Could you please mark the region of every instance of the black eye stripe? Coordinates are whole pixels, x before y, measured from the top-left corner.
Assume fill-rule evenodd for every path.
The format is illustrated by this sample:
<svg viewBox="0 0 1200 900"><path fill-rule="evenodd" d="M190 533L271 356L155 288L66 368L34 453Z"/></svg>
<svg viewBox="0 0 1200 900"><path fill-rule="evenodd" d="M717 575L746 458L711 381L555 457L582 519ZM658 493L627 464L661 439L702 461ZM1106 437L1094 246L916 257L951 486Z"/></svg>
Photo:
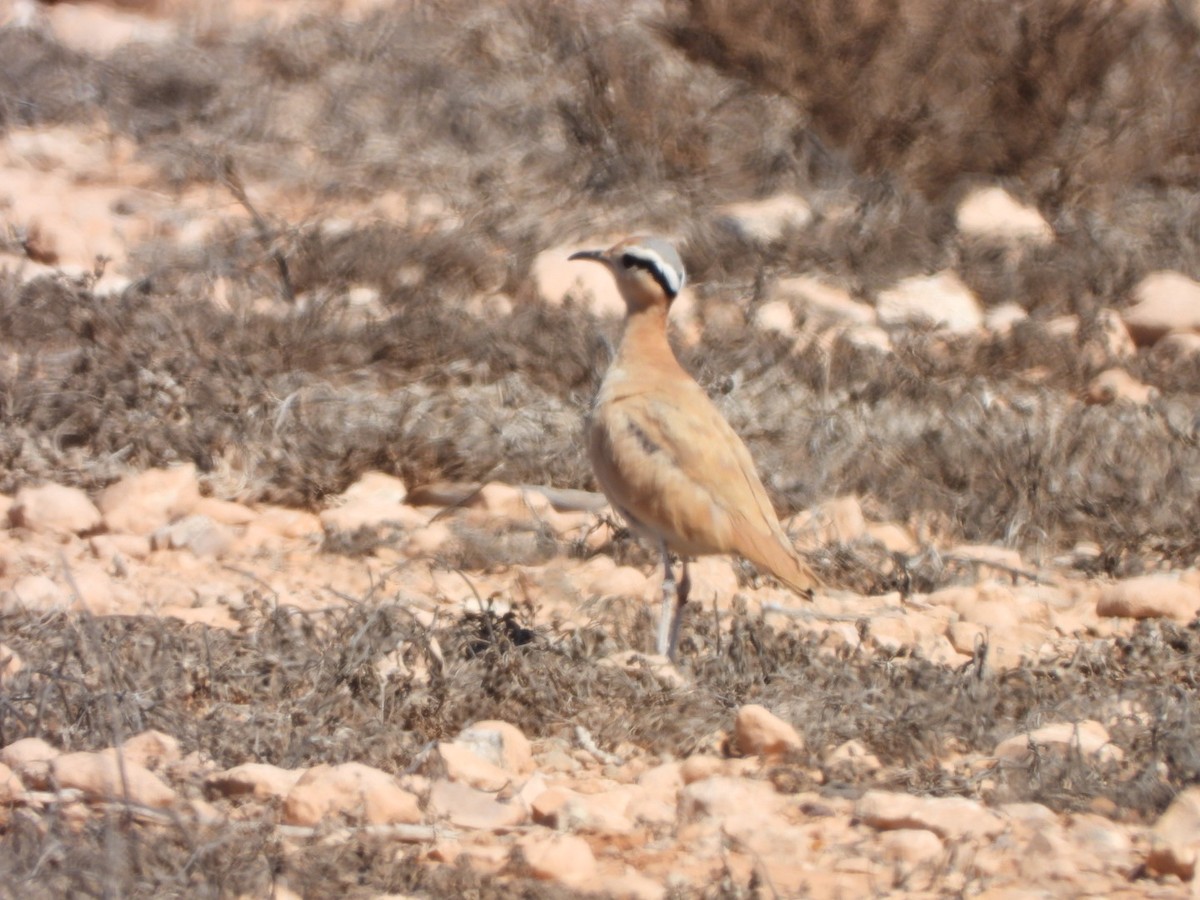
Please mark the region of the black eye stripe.
<svg viewBox="0 0 1200 900"><path fill-rule="evenodd" d="M677 292L670 284L667 277L655 263L632 253L624 253L621 257L621 263L627 268L639 268L645 270L663 290L669 298L674 298Z"/></svg>

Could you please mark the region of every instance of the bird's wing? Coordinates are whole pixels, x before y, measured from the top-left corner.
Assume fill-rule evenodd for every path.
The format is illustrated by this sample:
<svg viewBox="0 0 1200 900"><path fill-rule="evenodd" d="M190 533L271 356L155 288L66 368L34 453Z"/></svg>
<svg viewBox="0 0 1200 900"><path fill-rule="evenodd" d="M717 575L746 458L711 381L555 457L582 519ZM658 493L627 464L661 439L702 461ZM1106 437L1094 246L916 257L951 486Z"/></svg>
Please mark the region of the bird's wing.
<svg viewBox="0 0 1200 900"><path fill-rule="evenodd" d="M601 405L593 416L590 439L592 460L600 483L615 504L627 512L641 528L664 538L678 551L687 555L735 552L766 568L795 589L803 591L818 582L796 556L779 522L745 445L702 390L691 378L651 390L632 392Z"/></svg>

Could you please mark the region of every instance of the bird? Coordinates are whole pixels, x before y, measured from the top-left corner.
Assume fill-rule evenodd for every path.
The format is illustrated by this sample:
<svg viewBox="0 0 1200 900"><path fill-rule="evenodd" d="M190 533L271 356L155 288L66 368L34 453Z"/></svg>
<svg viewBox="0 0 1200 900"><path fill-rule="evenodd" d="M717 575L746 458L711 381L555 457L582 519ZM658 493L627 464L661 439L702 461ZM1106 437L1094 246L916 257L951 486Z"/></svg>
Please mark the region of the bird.
<svg viewBox="0 0 1200 900"><path fill-rule="evenodd" d="M690 591L689 560L702 555L734 553L746 558L807 599L822 585L812 569L800 558L781 525L746 446L693 377L680 365L667 338L669 308L685 284L685 268L677 251L667 240L654 236L637 236L624 239L607 250L583 250L571 254L568 260L597 262L609 270L627 309L620 341L587 415L585 429L588 454L597 481L612 506L636 534L651 542L661 554L664 572L657 652L675 661L682 615ZM674 578L672 552L681 559L680 579Z"/></svg>

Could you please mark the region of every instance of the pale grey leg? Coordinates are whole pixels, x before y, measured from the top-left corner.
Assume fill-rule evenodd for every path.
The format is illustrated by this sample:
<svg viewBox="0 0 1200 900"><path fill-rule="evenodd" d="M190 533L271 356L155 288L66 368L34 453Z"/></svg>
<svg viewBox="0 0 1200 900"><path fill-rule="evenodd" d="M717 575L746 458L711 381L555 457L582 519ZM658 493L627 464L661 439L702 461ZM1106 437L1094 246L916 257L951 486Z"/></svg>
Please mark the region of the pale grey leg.
<svg viewBox="0 0 1200 900"><path fill-rule="evenodd" d="M666 654L670 660L674 661L678 647L683 609L687 602L690 591L691 584L686 557L681 559L681 565L682 569L681 578L676 591L676 600L670 626L668 646Z"/></svg>
<svg viewBox="0 0 1200 900"><path fill-rule="evenodd" d="M670 551L664 540L661 545L661 551L664 570L664 576L662 586L662 606L659 627L657 637L657 651L659 655L667 655L673 658L674 648L672 642L672 635L675 627L673 611L676 606L678 597L677 586L674 575Z"/></svg>

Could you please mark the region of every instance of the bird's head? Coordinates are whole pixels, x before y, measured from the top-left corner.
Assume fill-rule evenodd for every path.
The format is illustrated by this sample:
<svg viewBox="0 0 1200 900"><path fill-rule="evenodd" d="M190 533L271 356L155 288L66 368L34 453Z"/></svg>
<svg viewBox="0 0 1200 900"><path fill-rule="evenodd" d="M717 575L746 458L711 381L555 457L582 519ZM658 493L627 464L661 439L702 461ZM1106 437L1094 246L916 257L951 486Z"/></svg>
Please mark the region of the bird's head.
<svg viewBox="0 0 1200 900"><path fill-rule="evenodd" d="M611 271L630 312L654 306L668 307L682 289L686 277L682 260L673 246L661 238L650 236L639 236L625 239L607 250L580 251L571 255L569 260L590 260L603 264Z"/></svg>

